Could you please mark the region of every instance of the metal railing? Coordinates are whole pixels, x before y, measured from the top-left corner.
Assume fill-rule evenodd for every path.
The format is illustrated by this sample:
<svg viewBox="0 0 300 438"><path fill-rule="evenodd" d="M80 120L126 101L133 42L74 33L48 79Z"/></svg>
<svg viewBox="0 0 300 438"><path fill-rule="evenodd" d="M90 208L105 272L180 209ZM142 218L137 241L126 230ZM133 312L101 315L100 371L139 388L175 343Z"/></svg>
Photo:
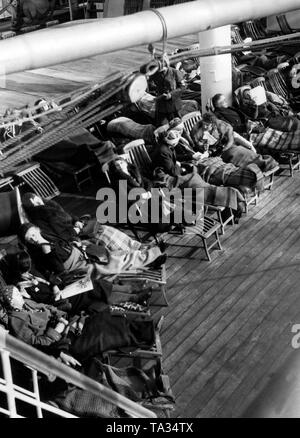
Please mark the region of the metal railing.
<svg viewBox="0 0 300 438"><path fill-rule="evenodd" d="M17 401L21 401L27 405L34 406L36 411L37 418L43 418L43 411L49 412L60 417L71 418L77 418L76 416L63 410L42 401L40 397L38 378L38 374L41 373L51 378L57 377L84 390L101 397L107 402L111 403L123 410L131 417L136 418L157 418L154 413L83 374L63 364L54 358L43 353L8 334L6 330L0 327L0 353L3 372L3 378L0 378L0 392L6 395L7 406L0 406L0 413L12 418L24 418L24 416L18 413L18 405ZM14 383L13 378L11 363L12 358L31 371L32 381L32 390L20 386Z"/></svg>

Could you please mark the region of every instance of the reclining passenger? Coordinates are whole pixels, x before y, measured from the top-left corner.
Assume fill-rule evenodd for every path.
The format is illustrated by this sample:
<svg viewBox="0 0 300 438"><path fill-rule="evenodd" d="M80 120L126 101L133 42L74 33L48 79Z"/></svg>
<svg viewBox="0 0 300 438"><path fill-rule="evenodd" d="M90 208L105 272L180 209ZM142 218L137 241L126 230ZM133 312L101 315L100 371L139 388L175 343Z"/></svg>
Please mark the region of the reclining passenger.
<svg viewBox="0 0 300 438"><path fill-rule="evenodd" d="M44 233L54 233L60 236L67 241L79 240L80 236L92 236L94 226L96 221L91 219L90 220L84 219L89 216L79 218L69 213L59 204L53 200L45 201L35 193L27 192L22 197L22 205L27 216L30 221L41 229Z"/></svg>
<svg viewBox="0 0 300 438"><path fill-rule="evenodd" d="M173 177L171 185L181 188L204 188L204 203L219 206L229 207L234 210L238 210L238 202L243 200L243 198L236 189L229 187L217 187L206 182L202 178L196 171L195 167L190 165L186 167L177 161L176 147L180 139L180 132L170 130L166 134L163 142L161 142L153 156L153 171L155 176L160 175L163 173L172 177Z"/></svg>
<svg viewBox="0 0 300 438"><path fill-rule="evenodd" d="M51 273L59 274L65 271L70 272L78 269L89 273L93 270L93 262L88 256L86 252L86 248L80 244L70 243L60 236L53 233L49 234L44 233L37 227L31 223L27 223L22 225L19 232L19 236L21 240L26 246L37 268L43 273L47 271ZM149 265L159 266L166 261L166 255L162 255L160 248L156 246L141 250L123 251L107 251L105 248L98 246L99 250L95 267L100 277L109 279L120 273L130 270L138 269Z"/></svg>
<svg viewBox="0 0 300 438"><path fill-rule="evenodd" d="M112 120L107 124L107 133L113 136L119 136L127 138L130 140L140 139L144 140L146 144L153 144L155 140L154 134L155 126L151 124L141 125L143 124L138 123L127 117L119 117Z"/></svg>
<svg viewBox="0 0 300 438"><path fill-rule="evenodd" d="M223 136L224 140L220 136L217 128L218 120L214 119L214 117L209 114L204 114L202 126L197 132L198 138L198 145L202 144L201 148L207 150L208 155L216 157L216 156L220 156L224 163L231 163L240 168L246 168L249 164L256 164L263 173L276 167L278 164L270 155L258 155L256 152L254 147L251 147L251 143L249 143L251 149L243 144L239 145L235 143L235 137L233 142L231 141L226 143L226 137L231 135L232 131L227 127L227 133ZM202 156L200 159L203 165L202 158L208 163L207 157Z"/></svg>
<svg viewBox="0 0 300 438"><path fill-rule="evenodd" d="M50 304L70 314L76 314L83 310L89 313L97 311L101 307L100 302L103 302L104 297L111 295L111 285L101 280L97 281L97 287L85 293L75 295L68 298L69 300L61 299L61 291L64 287L64 284L60 277L53 275L48 279L42 274L32 265L32 261L30 256L26 251L22 251L9 257L8 262L10 273L8 273L7 283L16 285L24 297L31 299L38 303Z"/></svg>
<svg viewBox="0 0 300 438"><path fill-rule="evenodd" d="M280 111L279 107L271 101L268 97L269 93L266 93L267 97L266 103L258 105L256 103L252 98L250 93L251 87L250 87L242 92L240 108L251 120L260 120L264 122L265 126L281 131L286 132L291 131L295 131L299 129L300 125L299 119L295 116L289 114L289 111Z"/></svg>
<svg viewBox="0 0 300 438"><path fill-rule="evenodd" d="M14 286L8 286L1 291L0 300L7 311L8 317L8 327L11 334L24 342L60 359L68 365L75 366L81 365L77 359L86 361L111 349L130 347L151 347L154 343L154 323L151 317L143 316L143 320L131 320L124 315L111 315L109 305L102 311L91 316L83 315L69 320L67 314L50 305L40 304L24 298L18 289Z"/></svg>
<svg viewBox="0 0 300 438"><path fill-rule="evenodd" d="M248 132L248 119L246 115L242 111L237 108L229 107L226 98L223 94L218 93L212 97L212 102L214 109L214 113L217 118L224 121L228 123L232 126L234 131L242 135Z"/></svg>
<svg viewBox="0 0 300 438"><path fill-rule="evenodd" d="M207 113L203 115L202 120L198 121L193 127L191 131L191 136L194 142L196 151L205 152L210 148L211 152L213 149L216 154L219 147L225 148L232 146L234 142L233 128L229 124L218 119L212 114Z"/></svg>

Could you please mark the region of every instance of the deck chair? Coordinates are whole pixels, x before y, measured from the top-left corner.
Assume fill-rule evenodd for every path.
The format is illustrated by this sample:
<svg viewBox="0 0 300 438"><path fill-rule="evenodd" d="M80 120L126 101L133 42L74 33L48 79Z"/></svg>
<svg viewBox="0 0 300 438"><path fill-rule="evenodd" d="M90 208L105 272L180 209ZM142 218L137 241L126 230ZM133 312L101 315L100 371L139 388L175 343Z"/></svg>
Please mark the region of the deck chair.
<svg viewBox="0 0 300 438"><path fill-rule="evenodd" d="M294 175L294 170L300 170L300 152L290 150L286 150L279 153L282 158L287 158L288 162L287 164L290 172L290 176L293 177ZM284 167L285 166L284 164L282 165L281 163L280 167Z"/></svg>
<svg viewBox="0 0 300 438"><path fill-rule="evenodd" d="M192 226L185 228L185 234L199 236L202 240L205 253L208 261L211 261L209 250L215 246L217 246L219 250L223 250L222 249L219 238L219 231L222 225L210 217L205 216L199 219L198 219L196 224ZM213 239L212 243L208 247L208 239Z"/></svg>
<svg viewBox="0 0 300 438"><path fill-rule="evenodd" d="M132 360L134 366L142 369L142 361L146 359L147 360L154 360L160 363L162 356L162 349L160 337L160 331L163 319L162 316L155 329L154 336L154 343L152 347L146 348L119 349L115 349L109 350L103 353L103 357L109 365L111 362L113 357L124 358L124 357ZM132 315L128 318L133 319L136 317ZM117 315L117 314L112 313L112 316Z"/></svg>
<svg viewBox="0 0 300 438"><path fill-rule="evenodd" d="M275 173L281 168L278 166L276 166L276 167L268 171L263 173L264 175L264 181L265 179L264 188L266 190L271 190L274 182L274 177ZM298 167L300 170L300 162L298 162ZM300 154L299 155L300 157Z"/></svg>
<svg viewBox="0 0 300 438"><path fill-rule="evenodd" d="M275 68L268 71L266 75L269 85L274 93L279 95L285 98L286 100L288 97L288 89L283 75L279 69Z"/></svg>
<svg viewBox="0 0 300 438"><path fill-rule="evenodd" d="M244 42L240 32L240 29L238 25L232 25L231 28L231 38L233 43L236 44L242 44Z"/></svg>
<svg viewBox="0 0 300 438"><path fill-rule="evenodd" d="M128 156L128 160L131 164L135 164L140 170L148 170L152 163L151 159L146 148L145 143L143 139L138 139L140 140L134 140L127 144L124 148L124 153Z"/></svg>
<svg viewBox="0 0 300 438"><path fill-rule="evenodd" d="M187 114L182 117L182 121L184 125L186 131L187 131L189 135L193 127L196 123L202 119L202 116L200 111L196 111Z"/></svg>
<svg viewBox="0 0 300 438"><path fill-rule="evenodd" d="M25 165L17 167L14 171L14 175L18 177L20 181L20 186L26 184L37 194L46 200L49 200L59 195L60 191L55 184L51 179L41 168L39 163L35 162L30 162Z"/></svg>
<svg viewBox="0 0 300 438"><path fill-rule="evenodd" d="M0 189L7 187L7 186L13 190L14 189L13 182L13 178L11 177L8 177L4 178L0 178Z"/></svg>

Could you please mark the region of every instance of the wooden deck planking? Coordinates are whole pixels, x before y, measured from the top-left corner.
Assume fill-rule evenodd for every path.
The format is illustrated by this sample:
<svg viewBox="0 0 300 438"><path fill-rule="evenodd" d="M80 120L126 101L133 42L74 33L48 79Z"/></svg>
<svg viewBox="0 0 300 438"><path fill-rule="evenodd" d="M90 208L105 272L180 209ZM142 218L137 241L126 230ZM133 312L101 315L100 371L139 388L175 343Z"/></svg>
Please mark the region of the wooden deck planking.
<svg viewBox="0 0 300 438"><path fill-rule="evenodd" d="M196 237L174 235L167 238L170 245L167 251L169 255L167 264L169 308L163 310L165 317L162 335L165 371L169 374L177 402L176 417L194 417L237 416L241 415L277 368L292 350L290 346L290 325L300 322L299 308L300 300L298 286L300 278L299 267L299 236L300 214L299 192L300 172L290 179L285 171L281 176L276 176L273 191L264 193L257 207L251 206L247 217L242 217L239 225L227 226L225 236L221 236L223 251L212 250L212 263L203 260L204 252L199 248L201 240ZM39 96L52 97L77 86L97 81L117 70L134 70L150 58L146 48L141 46L132 49L23 73L7 76L6 89L0 89L0 113L7 107L22 106L27 103L33 103ZM59 199L66 208L81 215L86 212L95 212L98 202L88 199L63 197ZM194 42L195 37L189 36L169 42L167 48L179 47ZM91 197L95 196L98 186L88 192Z"/></svg>
<svg viewBox="0 0 300 438"><path fill-rule="evenodd" d="M290 325L299 322L299 310L300 298L297 288L299 281L299 201L297 197L300 174L296 173L294 179L283 175L276 177L274 190L263 195L258 206L251 206L247 217L242 217L239 225L226 227L226 235L221 237L224 251L212 250L212 263L201 260L202 250L198 249L190 259L185 256L191 251L183 245L198 245L198 239L179 235L169 236L169 260L167 266L169 308L163 310L165 317L162 336L165 371L169 374L173 390L177 400L176 417L211 417L238 416L242 414L290 352ZM76 209L82 205L81 199L69 200L68 205ZM91 209L97 203L88 200Z"/></svg>
<svg viewBox="0 0 300 438"><path fill-rule="evenodd" d="M5 109L9 107L19 107L28 104L33 104L37 97L48 97L53 98L66 92L66 93L84 85L101 80L117 71L133 71L139 69L139 66L150 60L150 56L145 45L129 49L83 59L58 65L10 75L6 75L6 84L0 90L0 114L4 113ZM168 42L168 51L173 50L177 47L182 47L192 43L197 39L194 35L173 39ZM154 47L161 48L162 44L158 42Z"/></svg>
<svg viewBox="0 0 300 438"><path fill-rule="evenodd" d="M200 334L201 336L201 330L195 333L194 329L192 328L192 341L190 341L190 338L187 334L187 340L180 338L181 334L181 330L184 330L186 326L184 321L180 320L178 323L178 333L171 338L170 343L172 343L172 339L179 344L184 345L182 353L185 360L189 352L191 357L182 363L182 357L178 357L170 355L163 335L163 339L164 351L167 357L166 364L172 363L172 367L174 367L174 371L170 370L171 382L173 371L178 376L183 376L181 379L181 385L173 382L174 393L179 393L179 405L181 405L180 399L182 399L182 395L186 389L186 398L189 399L191 395L191 389L195 388L199 389L197 385L195 385L195 376L202 371L202 370L198 362L195 366L195 359L200 356L200 351L195 349L195 342ZM283 223L282 230L285 227L290 228L290 236L290 240L286 240L286 235L279 230L278 238L280 241L279 248L282 248L283 252L279 253L270 263L269 270L273 266L276 260L282 258L284 253L289 254L289 246L295 239L295 229L294 227L289 227L289 222L284 220L288 206L282 206L283 218L277 218ZM186 323L190 327L193 317L193 313L197 319L197 324L201 325L201 315L202 305L201 298L198 298L198 302L194 301L191 306L189 312L187 312L187 318ZM223 297L220 293L222 289L230 286L230 282L227 286L220 282L219 293L216 293L216 299L219 299L219 304L222 308L224 304ZM257 279L254 274L252 279L250 278L249 284L252 284L252 291L254 295L260 293L257 289ZM299 222L299 203L295 208L295 201L294 203L295 210L294 212L294 216L289 215L291 220L295 222L295 228L297 226L297 219ZM208 309L210 314L213 315L219 309L216 302L215 305ZM171 321L178 321L178 317L177 313L173 318L171 307L170 314L166 317L171 319ZM188 363L189 359L195 371L195 375L192 374L190 368L188 368ZM217 316L212 327L218 327L220 315ZM200 275L193 271L193 279L198 280L194 277L199 277L199 283L201 280L201 273ZM276 251L275 247L272 248L272 242L270 241L264 243L273 250ZM236 269L237 273L241 270L242 264L237 264ZM254 239L254 245L250 245L255 251L258 249ZM201 355L199 361L203 361L203 355L207 354L201 350ZM236 281L231 283L233 290L236 288ZM258 259L257 264L259 267L261 255L260 255L255 258ZM203 287L203 288L206 293L208 284L206 282ZM170 333L169 327L167 324L166 334ZM247 299L247 295L245 295L246 303L245 307L246 309L248 304ZM294 248L297 252L297 244L299 246L299 241L294 246ZM170 306L174 307L174 303L170 301ZM178 310L182 315L182 307ZM205 332L205 327L202 327L204 334ZM265 286L267 286L269 282L265 282ZM275 271L271 271L272 276ZM190 291L186 291L188 296ZM216 342L218 342L218 337L216 337ZM186 416L190 412L185 412ZM237 294L239 293L239 289L237 289ZM234 323L234 317L232 322L230 324ZM234 232L238 233L239 229ZM214 266L217 271L218 267ZM246 220L250 220L249 216ZM172 330L172 322L171 324L171 332ZM276 237L273 233L273 238ZM278 272L276 272L277 276L278 279ZM292 234L294 231L294 237ZM177 387L178 391L175 391ZM219 347L218 347L216 351L217 352ZM241 252L239 252L240 256ZM262 278L264 278L263 274ZM226 316L226 314L222 317ZM199 411L200 407L198 407ZM280 272L279 277L280 279Z"/></svg>

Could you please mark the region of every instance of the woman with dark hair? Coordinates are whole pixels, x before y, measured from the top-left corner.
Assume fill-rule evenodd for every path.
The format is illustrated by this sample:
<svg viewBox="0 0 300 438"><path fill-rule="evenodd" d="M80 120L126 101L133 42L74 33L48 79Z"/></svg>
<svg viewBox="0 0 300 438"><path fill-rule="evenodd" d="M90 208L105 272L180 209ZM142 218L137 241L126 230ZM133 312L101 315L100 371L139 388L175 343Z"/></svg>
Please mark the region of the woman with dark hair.
<svg viewBox="0 0 300 438"><path fill-rule="evenodd" d="M162 254L161 250L158 246L150 247L146 249L127 251L108 251L103 246L98 246L99 250L97 257L97 262L93 262L89 257L85 247L80 244L72 243L67 241L60 236L53 233L48 235L31 223L26 223L21 226L19 233L20 240L24 243L38 268L43 272L47 271L51 273L59 274L65 271L70 272L77 270L81 270L89 274L95 268L100 277L109 279L114 278L116 274L152 265L159 266L166 261L166 255Z"/></svg>
<svg viewBox="0 0 300 438"><path fill-rule="evenodd" d="M22 195L22 205L26 214L27 214L29 220L36 225L43 231L47 233L54 233L59 235L66 240L72 241L75 240L80 240L80 237L85 236L85 237L92 236L95 220L91 219L87 215L80 218L67 212L62 206L53 200L45 201L38 195L34 193L29 192Z"/></svg>
<svg viewBox="0 0 300 438"><path fill-rule="evenodd" d="M234 143L233 129L231 125L221 120L217 119L215 115L209 113L205 113L200 121L195 124L191 131L191 136L194 142L196 151L205 152L209 151L209 153L215 155L221 149L229 147Z"/></svg>

